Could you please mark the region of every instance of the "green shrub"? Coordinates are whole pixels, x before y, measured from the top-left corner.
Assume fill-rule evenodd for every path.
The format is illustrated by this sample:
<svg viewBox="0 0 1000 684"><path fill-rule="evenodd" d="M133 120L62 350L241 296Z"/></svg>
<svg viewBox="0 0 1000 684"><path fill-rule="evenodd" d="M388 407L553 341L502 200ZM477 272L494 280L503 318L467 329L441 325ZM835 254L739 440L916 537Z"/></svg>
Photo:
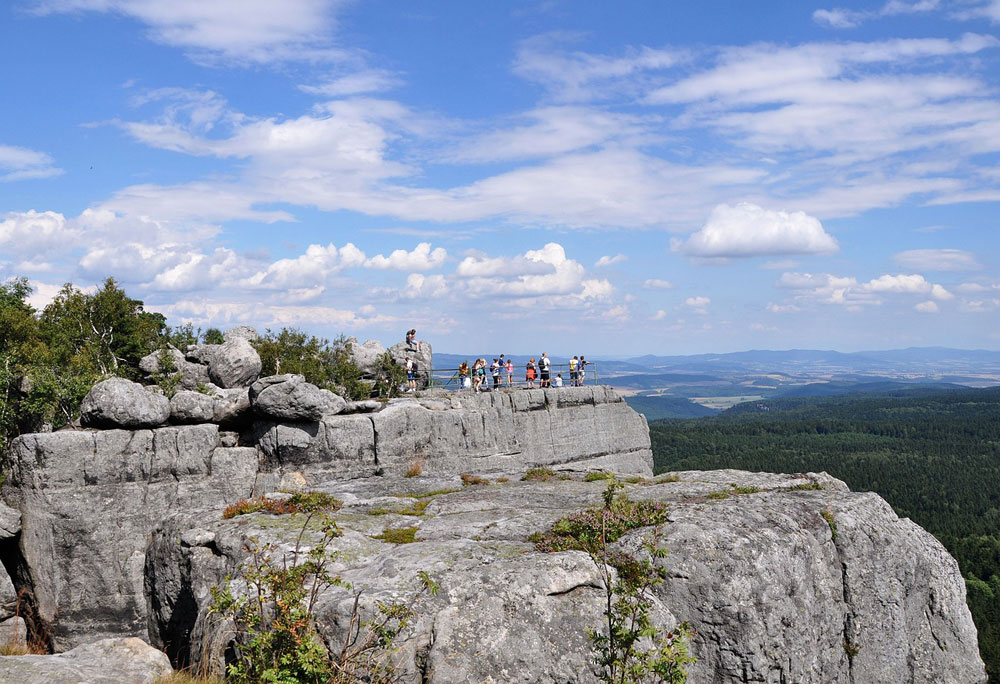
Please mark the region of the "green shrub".
<svg viewBox="0 0 1000 684"><path fill-rule="evenodd" d="M614 480L615 476L613 473L605 471L597 471L593 472L590 472L585 475L584 480L586 482L609 480Z"/></svg>
<svg viewBox="0 0 1000 684"><path fill-rule="evenodd" d="M836 541L838 535L836 522L831 511L827 509L823 509L820 513L827 523L831 532L831 537L833 541Z"/></svg>
<svg viewBox="0 0 1000 684"><path fill-rule="evenodd" d="M545 467L532 467L526 471L525 475L520 479L523 481L548 481L556 478L556 474L552 469Z"/></svg>

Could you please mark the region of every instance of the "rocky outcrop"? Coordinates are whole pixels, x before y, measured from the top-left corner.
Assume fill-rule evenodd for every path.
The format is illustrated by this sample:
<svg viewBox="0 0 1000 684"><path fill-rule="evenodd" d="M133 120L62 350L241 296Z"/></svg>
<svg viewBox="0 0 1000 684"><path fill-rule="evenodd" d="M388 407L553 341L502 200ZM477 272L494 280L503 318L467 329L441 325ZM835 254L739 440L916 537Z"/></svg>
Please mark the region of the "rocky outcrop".
<svg viewBox="0 0 1000 684"><path fill-rule="evenodd" d="M851 684L885 682L980 684L986 681L958 567L933 536L899 517L875 494L849 492L844 484L823 474L792 476L721 471L676 473L677 477L628 485L630 498L665 502L669 519L655 530L670 554L654 561L665 569L667 580L656 589L653 619L665 631L686 620L698 631L691 646L699 661L690 668L689 683L750 682L813 684ZM419 615L396 656L403 682L596 682L588 629L599 628L605 595L594 561L583 552L541 553L527 539L581 507L599 505L605 483L563 479L546 482L502 482L464 488L456 480L371 478L320 486L346 503L336 517L343 534L333 541L338 553L333 571L362 591L362 610L371 609L376 601L404 600L416 592L418 572L426 571L440 584L441 592L411 604ZM255 514L223 522L218 508L213 515L181 513L161 524L145 555L152 642L201 666L218 665L229 636L207 614L209 590L239 566L248 537L292 548L302 521ZM351 615L353 592L333 587L318 602L318 626L327 643L341 643ZM616 549L636 557L655 529L646 527L623 536ZM416 526L415 543L394 545L373 538L385 529ZM460 490L432 496L422 515L403 514L420 493L452 487Z"/></svg>
<svg viewBox="0 0 1000 684"><path fill-rule="evenodd" d="M18 485L8 490L8 501L17 505L21 514L20 552L29 575L40 617L53 625L54 646L60 651L103 636L145 635L145 607L142 572L146 539L151 529L172 510L195 510L239 499L252 493L258 466L257 449L221 447L217 425L195 425L147 430L65 431L21 436L12 444L10 481Z"/></svg>
<svg viewBox="0 0 1000 684"><path fill-rule="evenodd" d="M85 426L105 428L124 428L131 429L153 427L166 423L170 416L170 402L165 396L149 391L139 384L123 378L115 377L98 383L88 392L81 405L81 423Z"/></svg>
<svg viewBox="0 0 1000 684"><path fill-rule="evenodd" d="M601 387L530 390L462 397L440 393L437 398L401 399L350 408L373 412L336 413L349 407L342 399L302 381L300 376L262 379L251 388L220 390L224 397L212 397L213 419L223 424L231 415L242 415L242 435L208 423L137 430L71 431L25 435L14 441L7 498L22 514L22 530L18 543L42 619L52 623L56 647L61 650L100 636L144 636L146 613L141 570L147 536L160 520L176 510L197 510L230 503L253 494L359 477L401 474L419 460L427 474L453 475L469 470L487 473L520 472L533 465L549 465L571 470L604 467L630 473L651 474L651 455L645 422L612 391ZM176 422L185 423L208 414L201 394L180 392L174 398ZM276 420L273 415L304 417L319 414L319 420ZM259 404L268 393L282 388L268 404L262 411ZM316 413L305 414L303 407L321 407Z"/></svg>
<svg viewBox="0 0 1000 684"><path fill-rule="evenodd" d="M433 360L432 347L428 341L422 341L409 345L405 342L401 342L392 346L387 350L395 364L405 368L405 362L408 356L414 364L416 384L419 389L428 387L430 380L430 372L433 367Z"/></svg>
<svg viewBox="0 0 1000 684"><path fill-rule="evenodd" d="M223 344L199 344L189 345L184 353L171 345L151 353L140 360L139 367L146 375L147 381L153 382L159 378L177 375L181 389L198 390L211 389L213 385L223 389L246 387L258 378L262 366L260 357L251 343L259 338L257 332L249 326L238 326L225 333Z"/></svg>
<svg viewBox="0 0 1000 684"><path fill-rule="evenodd" d="M138 638L108 639L81 646L61 654L0 657L0 684L24 684L36 682L50 684L152 684L159 677L170 674L173 670L166 656Z"/></svg>
<svg viewBox="0 0 1000 684"><path fill-rule="evenodd" d="M386 351L382 343L376 340L366 340L363 344L358 342L357 338L351 337L346 339L346 347L348 348L350 357L352 361L361 371L364 376L372 376L375 372L379 359Z"/></svg>
<svg viewBox="0 0 1000 684"><path fill-rule="evenodd" d="M208 373L208 367L204 364L190 361L177 349L170 344L165 349L149 354L140 360L139 367L151 382L157 378L179 374L181 388L188 390L196 390L199 385L207 385L211 382Z"/></svg>

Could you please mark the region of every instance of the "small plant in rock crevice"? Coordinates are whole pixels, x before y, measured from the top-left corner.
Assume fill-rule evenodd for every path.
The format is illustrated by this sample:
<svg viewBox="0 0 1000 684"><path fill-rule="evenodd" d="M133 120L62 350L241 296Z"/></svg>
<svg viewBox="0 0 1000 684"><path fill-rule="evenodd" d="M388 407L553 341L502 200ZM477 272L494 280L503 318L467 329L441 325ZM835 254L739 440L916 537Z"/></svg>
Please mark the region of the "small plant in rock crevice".
<svg viewBox="0 0 1000 684"><path fill-rule="evenodd" d="M286 498L258 497L250 499L242 499L226 507L223 513L223 519L230 519L237 516L259 512L275 515L283 515L295 513L310 513L320 511L330 513L337 511L342 507L342 503L331 495L321 492L311 491L293 492Z"/></svg>
<svg viewBox="0 0 1000 684"><path fill-rule="evenodd" d="M583 511L556 522L548 533L535 536L536 549L543 551L578 549L587 551L595 563L605 591L604 623L600 629L588 631L594 650L594 663L601 667L600 681L610 684L629 684L643 682L666 684L684 684L687 680L686 667L697 660L688 651L694 632L688 623L682 623L667 633L653 624L651 617L655 589L665 581L667 572L654 561L666 556L667 550L660 545L657 531L641 545L644 557L640 559L609 549L610 545L630 530L642 527L656 526L666 521L666 506L656 502L635 502L616 494L624 485L611 480L604 494L602 507Z"/></svg>
<svg viewBox="0 0 1000 684"><path fill-rule="evenodd" d="M323 507L316 505L306 513L292 553L288 553L275 544L260 544L251 538L244 547L249 556L238 572L238 578L247 590L238 594L233 592L233 581L228 577L224 586L213 588L210 613L230 622L233 630L225 681L237 684L388 684L399 680L389 660L397 637L407 629L415 617L413 607L423 593L437 594L439 586L425 571L417 572L421 587L406 601L376 602L374 616L369 619L362 618L361 591L355 591L350 619L342 644L326 645L316 630L316 607L319 596L328 589L354 590L329 568L338 556L329 546L340 534L336 523ZM313 520L320 522L319 541L310 538L311 546L302 543Z"/></svg>
<svg viewBox="0 0 1000 684"><path fill-rule="evenodd" d="M837 524L833 514L829 509L825 509L820 512L820 514L828 524L831 534L832 541L836 541L838 536Z"/></svg>
<svg viewBox="0 0 1000 684"><path fill-rule="evenodd" d="M469 473L463 473L460 475L463 486L466 487L480 485L486 485L490 484L488 479Z"/></svg>

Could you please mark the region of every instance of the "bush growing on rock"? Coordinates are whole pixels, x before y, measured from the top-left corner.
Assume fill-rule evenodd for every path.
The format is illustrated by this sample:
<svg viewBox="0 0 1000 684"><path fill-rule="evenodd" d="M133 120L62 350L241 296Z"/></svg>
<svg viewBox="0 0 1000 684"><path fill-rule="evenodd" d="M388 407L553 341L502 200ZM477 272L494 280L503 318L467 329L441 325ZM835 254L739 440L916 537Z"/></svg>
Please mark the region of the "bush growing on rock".
<svg viewBox="0 0 1000 684"><path fill-rule="evenodd" d="M331 342L291 328L283 328L278 333L268 330L253 343L262 361L262 376L286 374L298 374L304 376L307 382L354 400L367 399L371 393L371 386L361 380L361 372L351 359L346 339L342 336Z"/></svg>

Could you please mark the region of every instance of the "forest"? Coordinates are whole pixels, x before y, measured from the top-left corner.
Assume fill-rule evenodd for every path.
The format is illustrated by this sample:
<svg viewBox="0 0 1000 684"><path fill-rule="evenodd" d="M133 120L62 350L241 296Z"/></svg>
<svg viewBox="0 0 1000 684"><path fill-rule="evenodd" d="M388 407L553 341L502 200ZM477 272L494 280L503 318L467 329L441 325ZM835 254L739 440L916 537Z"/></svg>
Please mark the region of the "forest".
<svg viewBox="0 0 1000 684"><path fill-rule="evenodd" d="M846 482L853 491L874 491L886 499L900 516L910 518L936 536L957 559L966 581L969 605L979 633L980 649L992 681L1000 681L1000 388L935 391L923 388L883 394L772 400L744 403L710 418L652 421L650 431L656 472L726 468L771 472L826 472Z"/></svg>

